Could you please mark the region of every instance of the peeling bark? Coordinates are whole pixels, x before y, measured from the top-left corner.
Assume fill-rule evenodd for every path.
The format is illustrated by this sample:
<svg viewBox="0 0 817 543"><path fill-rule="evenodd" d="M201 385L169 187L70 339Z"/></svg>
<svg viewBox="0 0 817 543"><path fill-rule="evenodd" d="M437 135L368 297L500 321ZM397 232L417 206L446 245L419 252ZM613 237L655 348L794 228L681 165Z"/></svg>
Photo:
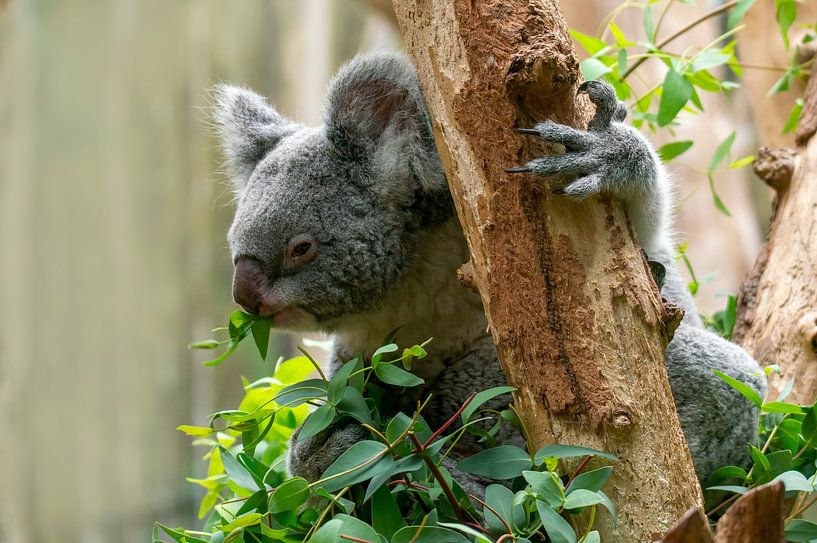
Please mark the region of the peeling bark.
<svg viewBox="0 0 817 543"><path fill-rule="evenodd" d="M809 404L817 397L817 141L813 136L817 116L817 78L812 77L809 83L810 94L806 96L801 127L796 137L801 144L796 153L786 150L771 151L763 149L755 166L757 174L776 190L773 221L768 238L753 269L739 293L737 319L733 339L740 344L763 365L778 364L783 372L771 380L772 387L779 390L794 376L795 384L789 400Z"/></svg>
<svg viewBox="0 0 817 543"><path fill-rule="evenodd" d="M659 537L689 508L700 504L701 495L676 414L664 366L664 353L677 312L666 312L619 203L600 197L579 203L552 196L546 181L509 175L503 170L543 153L541 145L512 133L512 127L526 127L546 118L583 127L588 117L587 104L575 104L579 67L557 1L501 0L435 2L395 0L394 5L407 48L414 59L433 120L436 141L470 248L474 282L481 295L504 370L516 391L516 404L537 446L552 442L590 446L612 452L620 457L607 490L620 512L617 526L605 515L600 526L605 541L650 541Z"/></svg>

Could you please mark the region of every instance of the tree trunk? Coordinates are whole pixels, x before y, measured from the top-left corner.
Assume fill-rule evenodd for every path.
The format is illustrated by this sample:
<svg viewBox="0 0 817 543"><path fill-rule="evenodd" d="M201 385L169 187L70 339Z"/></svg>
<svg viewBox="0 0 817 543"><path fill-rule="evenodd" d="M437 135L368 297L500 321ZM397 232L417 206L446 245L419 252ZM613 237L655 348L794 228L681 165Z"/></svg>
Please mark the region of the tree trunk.
<svg viewBox="0 0 817 543"><path fill-rule="evenodd" d="M817 138L813 137L817 121L817 76L809 80L800 129L796 138L799 146L796 152L784 150L770 151L764 148L755 164L756 173L776 190L775 211L768 240L762 249L754 268L740 291L737 320L733 338L763 365L778 364L782 370L781 375L772 380L772 387L779 390L792 378L796 378L790 401L812 404L817 393L817 250Z"/></svg>
<svg viewBox="0 0 817 543"><path fill-rule="evenodd" d="M551 196L546 183L536 179L505 174L504 170L543 153L542 146L514 134L511 128L527 126L547 118L583 127L588 109L574 105L579 67L557 1L497 0L440 2L395 0L394 5L407 47L414 59L434 123L436 142L469 244L476 288L480 291L501 361L510 383L517 388L516 405L537 446L552 442L589 446L613 452L620 457L607 490L620 513L617 525L604 515L600 527L605 541L650 541L659 537L689 508L700 503L700 492L676 414L664 366L664 349L679 315L664 309L619 203L601 197L578 203Z"/></svg>

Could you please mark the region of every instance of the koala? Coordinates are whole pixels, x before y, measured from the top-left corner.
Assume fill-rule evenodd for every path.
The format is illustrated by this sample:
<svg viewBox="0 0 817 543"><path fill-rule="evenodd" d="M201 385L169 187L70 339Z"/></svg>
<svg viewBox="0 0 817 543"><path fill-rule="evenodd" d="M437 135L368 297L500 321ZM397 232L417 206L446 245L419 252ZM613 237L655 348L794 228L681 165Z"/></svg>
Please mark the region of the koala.
<svg viewBox="0 0 817 543"><path fill-rule="evenodd" d="M227 238L234 265L233 297L247 312L271 317L277 329L305 332L325 332L334 338L334 353L327 372L335 372L341 360L359 353L369 355L391 331L399 327L398 342L410 345L434 336L433 349L412 370L427 382L420 394L433 396L424 416L433 428L444 422L466 399L470 393L505 383L479 295L460 285L455 271L470 257L432 136L431 121L413 66L400 52L378 52L359 56L342 67L330 83L325 97L325 117L322 126L308 127L282 116L260 96L245 88L221 84L216 90L214 114L238 206ZM662 296L686 310L684 317L666 351L666 365L674 399L699 479L703 480L721 465L747 463L747 444L756 441L757 409L712 373L716 368L748 384L763 396L766 382L756 362L737 346L705 330L676 265L671 230L672 191L669 176L649 142L637 130L623 123L627 111L608 84L591 80L579 88L595 105L597 111L586 132L548 121L521 132L564 146L564 154L542 157L509 171L544 177L559 174L570 181L554 192L576 200L601 192L621 199L647 258L664 266ZM345 449L368 434L355 423L342 423L306 440L294 435L289 458L289 471L313 482ZM468 491L478 492L483 481L469 480L449 462L447 466ZM515 430L501 434L503 442L523 443ZM495 399L492 407L501 408L512 400L509 395ZM415 397L397 393L410 403Z"/></svg>

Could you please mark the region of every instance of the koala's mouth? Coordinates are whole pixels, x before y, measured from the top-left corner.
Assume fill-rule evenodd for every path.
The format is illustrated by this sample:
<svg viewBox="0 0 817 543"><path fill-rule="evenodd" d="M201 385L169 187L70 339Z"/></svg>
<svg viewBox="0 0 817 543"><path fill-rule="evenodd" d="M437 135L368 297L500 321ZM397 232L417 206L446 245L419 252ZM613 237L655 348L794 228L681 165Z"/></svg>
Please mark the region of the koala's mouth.
<svg viewBox="0 0 817 543"><path fill-rule="evenodd" d="M316 327L316 319L312 314L296 306L287 306L270 315L274 328L298 331L314 331Z"/></svg>

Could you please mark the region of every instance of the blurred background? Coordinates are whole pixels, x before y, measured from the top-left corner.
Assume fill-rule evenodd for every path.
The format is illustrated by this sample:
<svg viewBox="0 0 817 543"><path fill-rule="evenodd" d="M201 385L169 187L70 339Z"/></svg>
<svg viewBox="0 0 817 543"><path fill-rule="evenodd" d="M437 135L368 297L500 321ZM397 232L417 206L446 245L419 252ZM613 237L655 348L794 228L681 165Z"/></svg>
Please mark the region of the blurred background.
<svg viewBox="0 0 817 543"><path fill-rule="evenodd" d="M0 440L0 543L147 541L153 521L191 526L201 492L183 478L203 471L189 438L174 429L178 424L206 424L208 413L235 405L241 395L240 376L258 377L270 371L247 355L213 369L200 366L205 354L186 350L188 341L210 337L210 329L223 324L233 307L230 297L231 267L224 237L231 218L231 195L219 170L220 158L207 126L208 89L220 79L248 86L269 97L282 113L307 123L320 123L323 88L338 66L361 50L401 46L388 1L338 0L106 0L0 0L0 409L7 427ZM678 238L689 242L689 256L699 276L718 272L697 294L702 310L710 313L725 305L720 293L734 293L754 260L767 225L769 193L746 169L718 174L719 191L734 217L724 217L713 206L704 173L714 147L735 129L739 137L735 157L754 153L758 143L785 145L781 130L798 90L771 99L764 96L780 73L748 69L745 88L728 97L707 95L707 116L685 117L677 139L695 139L695 147L672 166L679 192ZM775 2L760 0L749 16L738 46L760 64L783 66L787 61L778 36L769 29ZM613 0L573 0L563 3L569 25L595 35L606 14L620 3ZM707 44L722 31L723 20L712 20L684 39L677 49ZM677 5L666 31L682 27L705 7L700 0L691 6ZM636 76L649 89L663 73L647 63ZM641 21L622 12L616 22L635 35ZM282 339L270 348L287 355L292 340ZM656 143L669 139L667 134L656 134Z"/></svg>

